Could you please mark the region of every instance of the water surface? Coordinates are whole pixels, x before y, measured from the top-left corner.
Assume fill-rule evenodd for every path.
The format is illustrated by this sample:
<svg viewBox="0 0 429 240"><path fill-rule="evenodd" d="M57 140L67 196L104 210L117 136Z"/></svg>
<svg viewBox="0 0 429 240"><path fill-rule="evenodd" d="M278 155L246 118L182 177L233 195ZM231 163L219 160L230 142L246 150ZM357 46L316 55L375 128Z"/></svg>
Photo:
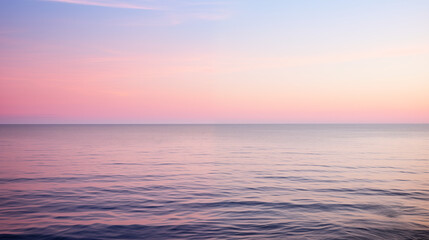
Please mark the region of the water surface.
<svg viewBox="0 0 429 240"><path fill-rule="evenodd" d="M0 238L5 239L244 239L429 239L429 125L0 125Z"/></svg>

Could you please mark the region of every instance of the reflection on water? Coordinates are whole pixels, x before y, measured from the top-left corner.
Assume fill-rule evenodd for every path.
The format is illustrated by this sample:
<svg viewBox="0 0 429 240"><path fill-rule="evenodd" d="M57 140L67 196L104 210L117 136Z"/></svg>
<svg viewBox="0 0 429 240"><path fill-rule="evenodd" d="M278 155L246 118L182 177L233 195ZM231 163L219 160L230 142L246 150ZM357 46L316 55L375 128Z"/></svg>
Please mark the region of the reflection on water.
<svg viewBox="0 0 429 240"><path fill-rule="evenodd" d="M0 130L0 239L105 239L180 238L193 239L224 238L261 239L265 238L294 239L429 239L429 125L32 125L1 125Z"/></svg>

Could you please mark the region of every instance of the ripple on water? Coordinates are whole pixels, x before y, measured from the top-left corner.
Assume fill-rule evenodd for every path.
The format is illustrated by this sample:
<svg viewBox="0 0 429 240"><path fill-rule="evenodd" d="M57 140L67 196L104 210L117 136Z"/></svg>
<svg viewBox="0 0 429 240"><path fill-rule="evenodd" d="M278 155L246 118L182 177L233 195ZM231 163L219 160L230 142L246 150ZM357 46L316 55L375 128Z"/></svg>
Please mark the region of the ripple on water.
<svg viewBox="0 0 429 240"><path fill-rule="evenodd" d="M427 171L429 164L427 142L429 135L429 126L381 126L382 131L377 131L378 127L361 125L345 126L242 125L170 126L144 126L1 126L0 177L0 239L265 239L429 239L429 193Z"/></svg>

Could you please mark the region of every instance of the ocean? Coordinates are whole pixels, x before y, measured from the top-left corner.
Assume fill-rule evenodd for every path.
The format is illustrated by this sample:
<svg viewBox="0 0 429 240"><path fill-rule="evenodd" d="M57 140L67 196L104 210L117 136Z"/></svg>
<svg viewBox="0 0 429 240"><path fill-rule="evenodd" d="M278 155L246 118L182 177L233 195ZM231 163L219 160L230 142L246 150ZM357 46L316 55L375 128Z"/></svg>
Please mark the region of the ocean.
<svg viewBox="0 0 429 240"><path fill-rule="evenodd" d="M324 124L320 125L302 124L283 125L0 125L0 239L61 239L66 240L89 239L398 239L429 239L429 125L373 124Z"/></svg>

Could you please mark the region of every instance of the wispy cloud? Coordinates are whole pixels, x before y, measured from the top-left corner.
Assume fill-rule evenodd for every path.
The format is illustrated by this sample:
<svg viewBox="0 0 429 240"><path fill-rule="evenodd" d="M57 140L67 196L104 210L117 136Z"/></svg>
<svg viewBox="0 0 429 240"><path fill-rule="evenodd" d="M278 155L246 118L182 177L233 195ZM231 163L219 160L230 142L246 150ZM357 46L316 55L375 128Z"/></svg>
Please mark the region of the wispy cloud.
<svg viewBox="0 0 429 240"><path fill-rule="evenodd" d="M221 7L229 4L226 2L214 0L208 1L204 1L184 0L180 1L170 0L162 0L158 1L146 0L39 0L42 1L57 2L64 3L94 6L116 8L138 9L145 10L176 10L185 8L206 7Z"/></svg>
<svg viewBox="0 0 429 240"><path fill-rule="evenodd" d="M156 25L176 25L193 19L211 21L223 20L227 18L232 14L229 10L231 3L218 0L197 1L195 0L183 0L179 1L173 0L161 0L157 1L151 0L38 0L41 1L55 2L62 3L83 5L114 8L123 9L150 10L159 10L161 18L161 23L153 24ZM143 25L148 25L148 20L146 19ZM134 23L130 25L141 25ZM155 20L160 21L160 18Z"/></svg>
<svg viewBox="0 0 429 240"><path fill-rule="evenodd" d="M152 6L141 4L136 4L128 3L124 1L118 1L98 0L42 0L44 1L57 2L73 4L86 5L103 7L118 8L130 9L151 10L156 10L159 9L153 6Z"/></svg>

